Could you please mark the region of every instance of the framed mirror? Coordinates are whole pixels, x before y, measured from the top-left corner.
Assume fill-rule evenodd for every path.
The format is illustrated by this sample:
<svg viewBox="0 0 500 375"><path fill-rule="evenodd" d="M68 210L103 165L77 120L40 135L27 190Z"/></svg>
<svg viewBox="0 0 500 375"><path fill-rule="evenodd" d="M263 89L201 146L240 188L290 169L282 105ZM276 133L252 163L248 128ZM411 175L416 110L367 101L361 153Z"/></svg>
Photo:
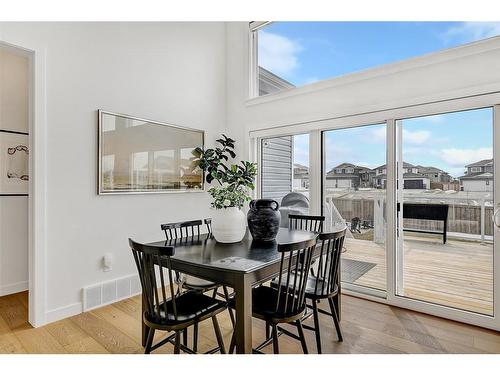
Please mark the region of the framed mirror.
<svg viewBox="0 0 500 375"><path fill-rule="evenodd" d="M197 165L197 159L193 153L195 147L204 147L204 132L202 131L110 112L98 110L98 195L108 194L189 192L204 191L204 173Z"/></svg>

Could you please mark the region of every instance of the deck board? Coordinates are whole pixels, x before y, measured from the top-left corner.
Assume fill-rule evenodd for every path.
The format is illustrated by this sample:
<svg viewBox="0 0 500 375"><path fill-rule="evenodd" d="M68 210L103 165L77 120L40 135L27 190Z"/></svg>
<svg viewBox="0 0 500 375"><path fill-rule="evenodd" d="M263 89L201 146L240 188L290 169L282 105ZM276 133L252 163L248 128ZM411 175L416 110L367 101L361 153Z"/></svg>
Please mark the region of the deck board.
<svg viewBox="0 0 500 375"><path fill-rule="evenodd" d="M493 315L493 244L482 244L478 242L450 239L444 245L439 238L433 238L429 236L405 235L404 248L404 280L403 295L407 297L488 315ZM342 254L343 258L378 264L354 282L355 284L383 290L386 289L386 255L384 245L365 240L353 239L346 239L345 246L347 251Z"/></svg>

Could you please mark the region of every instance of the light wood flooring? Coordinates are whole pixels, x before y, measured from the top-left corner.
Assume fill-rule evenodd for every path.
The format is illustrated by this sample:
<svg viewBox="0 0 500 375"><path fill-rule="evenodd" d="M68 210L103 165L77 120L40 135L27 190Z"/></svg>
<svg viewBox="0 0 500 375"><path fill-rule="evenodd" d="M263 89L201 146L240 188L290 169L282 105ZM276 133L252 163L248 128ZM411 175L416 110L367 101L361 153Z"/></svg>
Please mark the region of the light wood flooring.
<svg viewBox="0 0 500 375"><path fill-rule="evenodd" d="M477 242L449 239L446 244L442 244L441 238L436 236L410 235L405 234L404 249L404 277L403 296L488 315L493 315L493 244L481 244ZM385 247L371 241L351 239L346 239L347 252L343 253L343 258L375 263L377 265L355 281L355 284L386 290L386 270Z"/></svg>
<svg viewBox="0 0 500 375"><path fill-rule="evenodd" d="M323 353L500 353L500 333L382 304L348 296L343 296L342 323L344 342L337 343L332 320L327 316L321 316ZM142 353L140 329L140 297L134 297L35 329L27 323L27 293L20 293L0 298L0 353ZM210 320L200 325L199 349L205 351L217 346ZM281 336L279 341L281 353L302 353L300 344L289 337ZM230 341L231 325L228 314L223 312L219 319L227 347ZM253 333L255 346L263 340L265 330L261 321L255 320ZM306 337L311 354L316 352L314 337L312 332L306 331ZM166 345L153 353L172 353L173 349L171 345ZM268 346L265 351L270 352L273 346Z"/></svg>

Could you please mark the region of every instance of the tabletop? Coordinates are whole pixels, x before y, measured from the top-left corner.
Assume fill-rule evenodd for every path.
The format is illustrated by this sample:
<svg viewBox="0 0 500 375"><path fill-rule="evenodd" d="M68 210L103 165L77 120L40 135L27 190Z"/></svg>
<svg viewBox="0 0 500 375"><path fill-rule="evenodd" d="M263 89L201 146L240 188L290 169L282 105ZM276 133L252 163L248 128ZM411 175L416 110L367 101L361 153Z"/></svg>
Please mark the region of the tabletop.
<svg viewBox="0 0 500 375"><path fill-rule="evenodd" d="M180 262L212 269L245 273L252 272L264 266L279 262L281 258L281 254L277 251L277 245L304 241L316 238L319 235L313 232L296 230L290 230L286 228L280 228L275 240L271 242L266 242L254 241L248 230L242 242L227 244L217 242L214 238L207 234L202 234L198 236L181 238L182 239L157 241L149 244L156 246L175 246L174 262Z"/></svg>

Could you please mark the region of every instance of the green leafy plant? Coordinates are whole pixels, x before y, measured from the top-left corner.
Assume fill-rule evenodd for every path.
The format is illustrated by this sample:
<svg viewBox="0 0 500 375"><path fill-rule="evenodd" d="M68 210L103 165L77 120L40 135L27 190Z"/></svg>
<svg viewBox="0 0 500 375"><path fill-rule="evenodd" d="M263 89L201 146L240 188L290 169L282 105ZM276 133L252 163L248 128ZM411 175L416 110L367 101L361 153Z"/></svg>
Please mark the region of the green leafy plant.
<svg viewBox="0 0 500 375"><path fill-rule="evenodd" d="M212 207L218 209L230 207L235 207L242 208L245 202L251 200L249 194L249 190L255 190L254 181L257 171L257 164L246 161L241 161L240 164L231 164L230 160L236 157L234 150L235 141L223 134L222 137L216 141L220 146L210 149L197 148L192 152L198 160L198 165L206 174L206 182L211 183L217 181L220 187L213 187L208 190L209 194L213 197Z"/></svg>

